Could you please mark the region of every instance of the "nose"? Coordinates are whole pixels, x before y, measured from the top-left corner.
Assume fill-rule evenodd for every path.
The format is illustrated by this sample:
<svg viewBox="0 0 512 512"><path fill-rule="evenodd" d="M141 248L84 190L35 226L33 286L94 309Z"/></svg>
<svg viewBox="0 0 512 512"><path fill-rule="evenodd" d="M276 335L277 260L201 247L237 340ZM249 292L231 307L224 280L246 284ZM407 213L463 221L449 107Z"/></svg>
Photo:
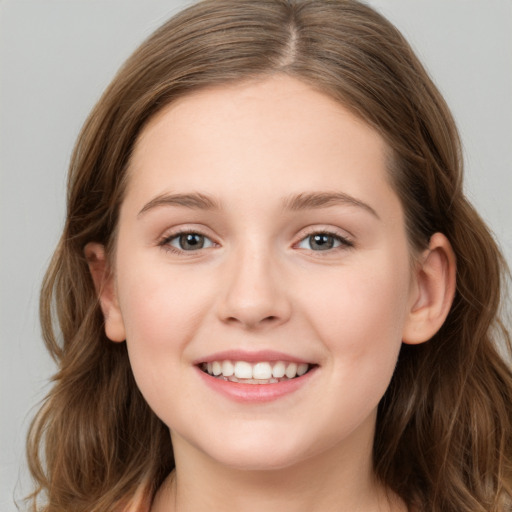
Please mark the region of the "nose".
<svg viewBox="0 0 512 512"><path fill-rule="evenodd" d="M291 314L291 306L289 294L283 281L283 274L279 270L277 263L270 254L265 254L261 251L246 249L246 250L233 255L223 274L224 279L220 290L218 306L218 315L222 322L239 326L248 330L260 329L271 325L276 326L287 322Z"/></svg>

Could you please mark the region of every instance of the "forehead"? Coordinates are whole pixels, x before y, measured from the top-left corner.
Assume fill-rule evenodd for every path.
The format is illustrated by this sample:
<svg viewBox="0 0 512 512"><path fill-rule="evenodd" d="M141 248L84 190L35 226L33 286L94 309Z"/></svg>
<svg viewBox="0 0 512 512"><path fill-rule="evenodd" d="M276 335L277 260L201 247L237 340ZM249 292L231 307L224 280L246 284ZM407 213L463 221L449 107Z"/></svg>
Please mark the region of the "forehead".
<svg viewBox="0 0 512 512"><path fill-rule="evenodd" d="M357 196L364 195L371 199L372 183L388 187L387 172L388 149L382 137L373 129L338 102L296 79L284 75L259 80L204 89L179 99L162 110L144 128L135 146L130 165L128 190L147 196L174 191L182 188L221 195L233 192L239 195L260 193L267 198L286 190L299 193L304 189L337 190Z"/></svg>
<svg viewBox="0 0 512 512"><path fill-rule="evenodd" d="M371 141L377 150L385 150L385 144L379 134L340 103L327 95L314 89L309 85L295 78L282 75L205 88L184 96L165 107L152 118L139 136L135 149L135 161L142 150L149 145L148 139L153 139L162 134L163 130L179 132L180 138L191 137L198 138L203 136L202 142L215 144L230 143L224 137L236 131L238 137L247 141L247 146L256 146L272 139L284 144L290 137L300 136L305 140L310 139L312 144L317 143L320 137L327 141L327 132L331 132L330 140L343 130L343 139L335 140L337 144L342 145L349 131L352 143L357 137L361 143ZM263 137L262 129L268 136ZM255 133L259 138L252 138ZM238 131L239 126L244 130Z"/></svg>

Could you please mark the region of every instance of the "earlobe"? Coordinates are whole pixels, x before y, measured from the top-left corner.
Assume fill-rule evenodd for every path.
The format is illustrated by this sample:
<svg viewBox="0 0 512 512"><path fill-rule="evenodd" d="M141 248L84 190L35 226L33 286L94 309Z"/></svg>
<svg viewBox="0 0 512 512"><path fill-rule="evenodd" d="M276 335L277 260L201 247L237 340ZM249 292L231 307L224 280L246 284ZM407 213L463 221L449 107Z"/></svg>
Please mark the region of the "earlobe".
<svg viewBox="0 0 512 512"><path fill-rule="evenodd" d="M105 321L105 331L108 338L112 341L117 342L123 342L126 338L124 324L120 308L117 299L115 287L114 277L107 259L104 246L102 244L91 242L86 245L84 249L84 254L86 258Z"/></svg>
<svg viewBox="0 0 512 512"><path fill-rule="evenodd" d="M440 329L449 313L455 293L456 285L456 260L454 252L446 236L440 233L435 233L430 240L429 247L423 254L415 272L416 286L415 295L405 324L402 338L404 343L411 344L418 344L428 341Z"/></svg>

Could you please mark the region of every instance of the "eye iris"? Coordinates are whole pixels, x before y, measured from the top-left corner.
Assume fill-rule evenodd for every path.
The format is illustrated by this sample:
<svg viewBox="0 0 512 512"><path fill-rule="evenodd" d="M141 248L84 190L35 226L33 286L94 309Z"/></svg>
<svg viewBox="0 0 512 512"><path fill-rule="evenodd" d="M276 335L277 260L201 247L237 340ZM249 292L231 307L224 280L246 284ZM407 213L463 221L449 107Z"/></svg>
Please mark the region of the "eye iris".
<svg viewBox="0 0 512 512"><path fill-rule="evenodd" d="M315 234L310 237L310 245L313 250L327 250L333 248L334 244L334 237L330 235L326 234Z"/></svg>
<svg viewBox="0 0 512 512"><path fill-rule="evenodd" d="M187 250L200 249L204 246L204 236L194 233L188 233L180 235L179 240L180 246L183 250Z"/></svg>

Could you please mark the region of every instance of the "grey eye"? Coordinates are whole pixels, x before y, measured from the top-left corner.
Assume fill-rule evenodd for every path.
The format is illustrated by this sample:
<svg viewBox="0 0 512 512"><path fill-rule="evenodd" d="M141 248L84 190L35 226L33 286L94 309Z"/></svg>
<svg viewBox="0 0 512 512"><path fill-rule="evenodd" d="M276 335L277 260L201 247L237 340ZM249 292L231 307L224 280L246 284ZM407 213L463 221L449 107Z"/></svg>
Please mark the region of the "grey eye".
<svg viewBox="0 0 512 512"><path fill-rule="evenodd" d="M304 249L316 251L324 251L332 249L338 247L342 245L349 245L348 241L339 236L327 233L314 233L306 237L299 243L298 247Z"/></svg>
<svg viewBox="0 0 512 512"><path fill-rule="evenodd" d="M187 251L192 251L201 249L213 246L213 242L205 236L198 233L194 233L183 233L176 236L169 240L168 244L180 250Z"/></svg>

